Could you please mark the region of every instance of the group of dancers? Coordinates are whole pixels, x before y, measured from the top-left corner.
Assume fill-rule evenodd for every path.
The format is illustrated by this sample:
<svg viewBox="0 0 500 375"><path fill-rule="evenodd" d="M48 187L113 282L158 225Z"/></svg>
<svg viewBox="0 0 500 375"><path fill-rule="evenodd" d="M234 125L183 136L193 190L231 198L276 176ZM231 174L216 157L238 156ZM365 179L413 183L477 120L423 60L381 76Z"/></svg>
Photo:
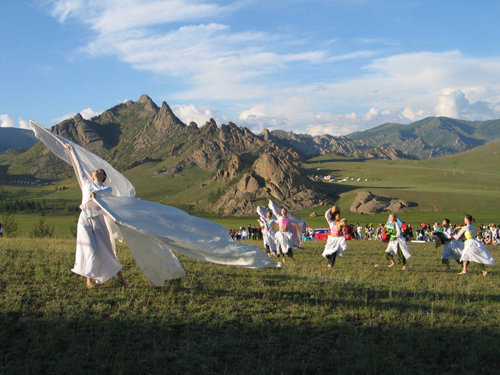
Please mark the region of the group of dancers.
<svg viewBox="0 0 500 375"><path fill-rule="evenodd" d="M89 165L106 162L82 148L78 152L70 142L45 130L36 123L32 123L36 135L58 156L72 164L82 192L81 212L78 222L75 261L73 272L86 278L87 287L92 288L97 283L104 283L115 276L125 288L129 285L121 273L122 266L117 260L113 238L120 229L143 273L154 285L162 285L165 280L181 277L185 274L179 262L170 249L174 249L186 255L214 263L253 268L280 267L256 248L235 243L228 237L227 241L223 237L227 230L217 224L193 217L177 209L133 199L135 191L126 179L107 164L117 189L104 183L108 177L103 169L89 170ZM267 254L282 257L283 262L294 259L293 248L302 248L302 234L305 229L305 222L269 199L268 207L258 207L259 220L262 230L264 245ZM494 259L483 244L475 238L475 230L470 214L464 217L465 226L455 236L447 218L443 222L443 228L434 234L437 242L444 244L442 259L449 269L450 258L462 263L461 275L467 273L467 267L471 261L481 264L483 275L488 275L484 265L496 264ZM327 259L329 269L333 268L337 257L343 257L347 247L345 235L346 220L341 218L340 209L334 205L324 213L330 232L322 256ZM407 270L407 260L411 257L396 214L390 214L384 230L390 237L386 252L390 267L394 267L396 258L403 262L403 270ZM145 220L152 211L156 212L160 226L153 229L133 226L126 218L131 215L140 216ZM192 240L193 231L189 231L183 236L171 237L168 230L175 220L183 222L185 226L191 228L190 224L199 225L198 239ZM107 197L118 193L119 204ZM128 195L120 199L120 190L128 189ZM84 153L85 169L78 153ZM466 241L462 244L458 240L463 237Z"/></svg>
<svg viewBox="0 0 500 375"><path fill-rule="evenodd" d="M472 262L480 264L482 275L488 275L485 265L492 265L496 263L486 246L475 238L475 228L472 224L473 220L472 215L465 215L463 228L455 235L448 219L443 220L441 229L435 232L433 238L436 243L436 247L443 245L442 262L450 270L449 260L454 260L462 265L462 271L458 274L466 274L468 265ZM293 235L295 230L299 239L300 237L299 228L290 219L291 215L285 208L281 208L269 199L269 210L258 206L259 221L262 227L264 246L268 255L282 256L285 262L285 254L293 259ZM333 268L337 257L343 257L348 245L345 236L346 220L341 218L340 207L334 206L326 211L325 215L330 231L322 256L328 260L327 269ZM407 261L411 256L407 242L401 228L402 223L395 214L391 213L383 229L389 240L385 251L386 257L390 262L389 267L394 267L397 259L403 265L402 270L407 270ZM464 242L458 241L464 238Z"/></svg>

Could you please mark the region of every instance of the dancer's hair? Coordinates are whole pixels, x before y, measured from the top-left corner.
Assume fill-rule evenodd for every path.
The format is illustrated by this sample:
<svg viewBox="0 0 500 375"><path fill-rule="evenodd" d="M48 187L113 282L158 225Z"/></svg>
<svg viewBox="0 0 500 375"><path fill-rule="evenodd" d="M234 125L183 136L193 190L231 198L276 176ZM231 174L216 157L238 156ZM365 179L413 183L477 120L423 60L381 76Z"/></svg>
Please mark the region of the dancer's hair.
<svg viewBox="0 0 500 375"><path fill-rule="evenodd" d="M107 177L107 175L104 169L96 169L96 171L101 171L103 173L104 177L102 180L102 182L106 182L105 181Z"/></svg>
<svg viewBox="0 0 500 375"><path fill-rule="evenodd" d="M447 223L449 225L450 224L450 220L447 218L443 219L443 221Z"/></svg>
<svg viewBox="0 0 500 375"><path fill-rule="evenodd" d="M471 222L475 221L473 220L475 219L471 216L473 215L467 214L466 213L465 218L466 218Z"/></svg>

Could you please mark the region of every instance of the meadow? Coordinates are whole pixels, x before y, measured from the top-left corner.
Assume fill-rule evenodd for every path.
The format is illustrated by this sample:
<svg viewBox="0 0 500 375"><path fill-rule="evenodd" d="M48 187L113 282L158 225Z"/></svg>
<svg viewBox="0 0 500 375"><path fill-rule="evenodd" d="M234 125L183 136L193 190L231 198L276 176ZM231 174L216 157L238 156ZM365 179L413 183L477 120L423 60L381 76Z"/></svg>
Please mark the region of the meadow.
<svg viewBox="0 0 500 375"><path fill-rule="evenodd" d="M85 288L85 281L71 272L74 254L74 238L35 239L20 237L0 239L0 374L39 373L62 374L72 373L161 374L374 374L387 373L410 374L495 374L500 366L500 272L492 265L488 277L481 276L478 265L472 265L470 274L458 276L459 266L453 263L450 273L440 264L440 249L435 249L433 244L413 244L408 272L399 267L388 268L384 255L385 244L374 241L349 241L345 258L338 260L333 270L328 270L321 254L325 242L305 242L305 250L296 250L295 261L287 261L281 269L253 270L215 265L181 257L187 274L183 279L168 282L162 288L152 287L144 278L124 245L118 246L118 256L131 287L124 288L114 280L91 289ZM499 247L490 247L491 254L499 261ZM249 242L262 248L261 243Z"/></svg>

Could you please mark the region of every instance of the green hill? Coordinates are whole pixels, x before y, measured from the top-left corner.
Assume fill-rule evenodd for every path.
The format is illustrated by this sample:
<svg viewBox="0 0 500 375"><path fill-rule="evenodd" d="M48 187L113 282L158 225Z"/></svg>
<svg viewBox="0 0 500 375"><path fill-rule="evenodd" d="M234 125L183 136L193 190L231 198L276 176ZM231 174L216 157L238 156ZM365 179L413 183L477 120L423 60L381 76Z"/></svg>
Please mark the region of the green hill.
<svg viewBox="0 0 500 375"><path fill-rule="evenodd" d="M496 167L500 162L500 142L495 142L455 155L423 160L366 160L362 161L328 156L314 158L304 165L318 175L333 175L337 180L347 177L354 179L343 183L322 183L330 188L331 194L339 194L340 198L337 202L342 208L343 212L352 220L367 221L366 217L349 213L349 208L358 191L369 191L380 196L398 198L418 203L418 206L410 208L403 214L409 220L434 220L447 216L456 221L461 221L464 213L470 213L481 221L500 222L500 169ZM373 220L384 221L388 213L373 215ZM304 215L313 210L304 211Z"/></svg>
<svg viewBox="0 0 500 375"><path fill-rule="evenodd" d="M445 117L430 117L410 124L405 125L389 123L361 132L354 133L347 136L350 140L361 141L372 146L385 146L390 145L401 151L408 157L419 159L453 154L483 145L488 142L500 138L500 120L482 121L468 121L453 119Z"/></svg>

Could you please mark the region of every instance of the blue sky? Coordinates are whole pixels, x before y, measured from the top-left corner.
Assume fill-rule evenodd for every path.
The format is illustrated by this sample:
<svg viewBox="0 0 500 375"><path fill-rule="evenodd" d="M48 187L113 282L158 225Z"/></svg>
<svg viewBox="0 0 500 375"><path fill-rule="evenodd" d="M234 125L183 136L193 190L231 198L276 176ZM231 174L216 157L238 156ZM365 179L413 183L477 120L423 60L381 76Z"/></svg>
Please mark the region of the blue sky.
<svg viewBox="0 0 500 375"><path fill-rule="evenodd" d="M0 45L2 52L0 75L0 126L26 127L29 118L48 126L81 112L87 119L125 100L137 100L141 94L148 94L158 105L165 100L184 122L196 121L200 126L212 116L220 124L230 121L259 133L263 128L292 130L299 133L343 135L387 122L407 123L436 115L472 120L500 118L500 55L497 25L500 8L499 1L437 0L286 0L204 0L4 0L0 6Z"/></svg>

